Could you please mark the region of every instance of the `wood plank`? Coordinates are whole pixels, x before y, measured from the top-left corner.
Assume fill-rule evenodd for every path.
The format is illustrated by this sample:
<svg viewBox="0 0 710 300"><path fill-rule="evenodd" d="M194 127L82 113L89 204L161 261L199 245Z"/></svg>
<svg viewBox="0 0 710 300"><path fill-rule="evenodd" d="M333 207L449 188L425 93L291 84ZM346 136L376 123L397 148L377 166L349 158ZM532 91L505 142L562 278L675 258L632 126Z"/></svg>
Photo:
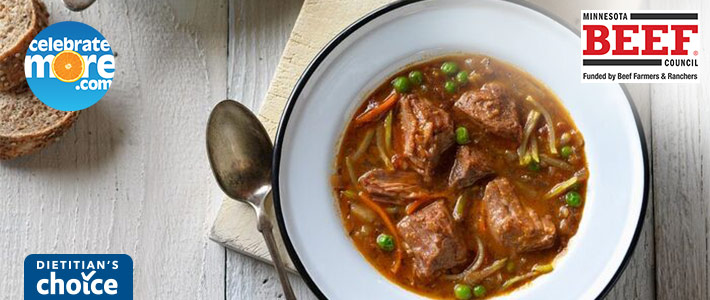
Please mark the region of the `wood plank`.
<svg viewBox="0 0 710 300"><path fill-rule="evenodd" d="M652 89L653 105L654 162L655 228L658 299L709 299L708 288L708 202L710 198L707 194L710 187L710 177L706 175L708 161L710 130L707 120L708 112L708 101L707 88L703 91L700 86L665 84L656 86Z"/></svg>
<svg viewBox="0 0 710 300"><path fill-rule="evenodd" d="M239 101L256 111L261 105L285 45L302 4L302 0L292 1L271 0L257 1L242 1L232 0L230 4L228 67L228 98ZM225 294L226 299L272 299L280 297L282 291L277 275L272 266L266 264L238 253L227 250ZM299 299L316 299L300 277L291 274L291 282Z"/></svg>
<svg viewBox="0 0 710 300"><path fill-rule="evenodd" d="M228 97L239 101L253 110L257 110L261 105L295 21L304 0L286 1L275 0L253 1L245 1L231 0L230 5L228 67Z"/></svg>
<svg viewBox="0 0 710 300"><path fill-rule="evenodd" d="M708 230L710 222L710 154L710 80L709 70L704 68L702 83L692 84L662 84L654 85L651 92L652 103L654 163L655 233L657 277L657 298L662 299L710 299L710 250L708 246ZM659 0L650 0L652 9L699 9L701 17L710 15L710 6L705 0L685 0L681 1ZM710 57L707 52L710 48L710 40L706 34L703 38L699 65L704 66L710 65Z"/></svg>
<svg viewBox="0 0 710 300"><path fill-rule="evenodd" d="M651 192L649 196L649 202L647 207L642 231L632 257L618 281L607 296L607 299L655 299L655 248L654 239L653 196ZM650 152L652 148L652 138L651 131L652 127L651 118L650 84L628 84L627 88L633 100L644 129L647 146Z"/></svg>
<svg viewBox="0 0 710 300"><path fill-rule="evenodd" d="M105 35L116 53L117 72L111 88L99 103L83 112L76 126L58 143L36 155L0 164L0 197L4 207L0 211L0 268L10 275L0 281L3 300L22 298L23 258L30 253L127 253L134 258L134 294L136 299L180 298L187 299L216 299L224 297L224 249L208 240L208 232L222 196L213 179L206 160L203 134L209 109L225 96L226 85L227 1L154 0L150 1L98 1L84 13L71 13L61 5L61 1L46 1L52 14L51 22L74 20L92 25Z"/></svg>

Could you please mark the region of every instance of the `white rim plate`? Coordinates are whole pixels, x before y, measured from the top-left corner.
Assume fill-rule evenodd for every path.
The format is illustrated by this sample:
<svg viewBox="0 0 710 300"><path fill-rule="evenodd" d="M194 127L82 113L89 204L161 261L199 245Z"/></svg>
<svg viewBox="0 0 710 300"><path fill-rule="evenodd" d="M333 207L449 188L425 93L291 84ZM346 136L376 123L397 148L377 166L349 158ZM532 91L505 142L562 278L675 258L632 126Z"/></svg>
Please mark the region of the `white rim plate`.
<svg viewBox="0 0 710 300"><path fill-rule="evenodd" d="M522 3L508 1L414 0L392 3L362 18L342 32L321 51L300 78L288 102L279 127L274 154L274 201L278 223L288 251L297 268L314 293L322 299L419 299L423 297L399 287L377 272L357 250L345 232L336 207L329 180L334 171L334 160L341 134L355 110L369 92L390 75L409 64L440 54L462 52L481 53L515 65L545 83L562 101L585 138L590 175L585 210L579 229L566 250L555 262L555 271L538 278L526 286L503 296L507 299L590 299L602 296L609 290L625 266L638 239L647 200L646 192L649 178L646 147L641 127L632 104L623 86L615 84L580 84L580 40L577 32L541 10Z"/></svg>

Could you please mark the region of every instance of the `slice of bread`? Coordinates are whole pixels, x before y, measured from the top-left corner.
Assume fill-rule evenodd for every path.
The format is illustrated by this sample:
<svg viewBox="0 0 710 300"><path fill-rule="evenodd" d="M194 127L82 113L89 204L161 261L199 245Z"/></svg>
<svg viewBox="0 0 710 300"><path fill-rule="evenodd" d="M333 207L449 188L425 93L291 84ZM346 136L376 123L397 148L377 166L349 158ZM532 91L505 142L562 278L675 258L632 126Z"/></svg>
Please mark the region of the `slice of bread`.
<svg viewBox="0 0 710 300"><path fill-rule="evenodd" d="M0 159L6 160L32 153L50 144L56 140L74 124L80 112L66 112L53 109L47 106L34 96L34 94L24 85L11 91L5 92L0 92Z"/></svg>
<svg viewBox="0 0 710 300"><path fill-rule="evenodd" d="M48 21L49 15L42 0L3 0L0 4L0 91L7 91L21 85L25 78L24 65L25 54L29 45L34 38L40 31L48 26Z"/></svg>

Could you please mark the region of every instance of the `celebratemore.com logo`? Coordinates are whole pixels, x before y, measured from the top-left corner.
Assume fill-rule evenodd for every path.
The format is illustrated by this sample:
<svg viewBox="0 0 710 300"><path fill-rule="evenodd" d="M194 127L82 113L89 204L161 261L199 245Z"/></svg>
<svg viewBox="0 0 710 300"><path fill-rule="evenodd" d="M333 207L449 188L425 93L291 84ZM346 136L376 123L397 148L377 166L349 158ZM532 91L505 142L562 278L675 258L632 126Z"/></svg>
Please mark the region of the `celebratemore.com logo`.
<svg viewBox="0 0 710 300"><path fill-rule="evenodd" d="M54 109L65 111L75 111L84 109L96 103L105 95L112 83L114 77L115 65L113 52L108 42L101 33L92 27L80 22L67 21L54 24L41 31L30 44L25 59L25 73L29 87L38 99Z"/></svg>
<svg viewBox="0 0 710 300"><path fill-rule="evenodd" d="M31 254L24 259L24 300L45 299L133 299L133 262L130 256L123 254Z"/></svg>

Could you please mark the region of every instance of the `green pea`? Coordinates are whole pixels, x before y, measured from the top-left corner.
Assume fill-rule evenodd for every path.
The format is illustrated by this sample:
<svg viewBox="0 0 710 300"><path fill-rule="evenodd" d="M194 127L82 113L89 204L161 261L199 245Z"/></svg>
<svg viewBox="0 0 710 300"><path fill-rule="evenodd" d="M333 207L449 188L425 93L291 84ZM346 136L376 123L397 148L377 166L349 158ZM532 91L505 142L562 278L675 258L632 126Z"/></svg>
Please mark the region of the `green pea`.
<svg viewBox="0 0 710 300"><path fill-rule="evenodd" d="M378 235L376 242L379 248L384 251L389 252L393 250L394 250L395 246L393 237L390 235L382 233L382 234Z"/></svg>
<svg viewBox="0 0 710 300"><path fill-rule="evenodd" d="M560 153L563 158L567 158L571 155L573 154L573 148L570 146L565 146L560 149Z"/></svg>
<svg viewBox="0 0 710 300"><path fill-rule="evenodd" d="M411 71L408 76L410 82L416 85L420 85L423 83L424 77L423 73L421 71L415 70L416 71Z"/></svg>
<svg viewBox="0 0 710 300"><path fill-rule="evenodd" d="M447 92L452 94L456 92L457 88L457 86L455 82L451 80L447 80L445 83L444 87Z"/></svg>
<svg viewBox="0 0 710 300"><path fill-rule="evenodd" d="M456 73L459 69L456 63L454 62L444 62L441 66L441 71L445 74L449 76L452 76L456 74Z"/></svg>
<svg viewBox="0 0 710 300"><path fill-rule="evenodd" d="M505 268L507 272L511 273L515 271L515 263L509 260L506 264Z"/></svg>
<svg viewBox="0 0 710 300"><path fill-rule="evenodd" d="M565 200L567 204L568 205L572 207L579 207L582 203L582 198L580 194L578 192L574 191L569 191L565 196Z"/></svg>
<svg viewBox="0 0 710 300"><path fill-rule="evenodd" d="M461 71L456 74L456 80L459 84L463 85L467 83L468 83L468 72L464 71Z"/></svg>
<svg viewBox="0 0 710 300"><path fill-rule="evenodd" d="M473 292L474 296L478 298L482 297L486 295L486 288L482 285L478 285L473 288Z"/></svg>
<svg viewBox="0 0 710 300"><path fill-rule="evenodd" d="M454 287L454 292L456 299L466 300L471 298L472 296L472 290L470 286L465 284L456 284Z"/></svg>
<svg viewBox="0 0 710 300"><path fill-rule="evenodd" d="M392 84L396 91L400 93L405 93L409 91L410 89L410 84L409 80L405 77L403 76L399 76L401 77L396 77L392 82Z"/></svg>
<svg viewBox="0 0 710 300"><path fill-rule="evenodd" d="M457 128L455 132L456 136L456 142L461 145L469 143L470 141L469 135L466 127L461 127Z"/></svg>
<svg viewBox="0 0 710 300"><path fill-rule="evenodd" d="M528 165L528 169L536 172L540 170L540 168L541 168L539 163L534 161L531 161Z"/></svg>

